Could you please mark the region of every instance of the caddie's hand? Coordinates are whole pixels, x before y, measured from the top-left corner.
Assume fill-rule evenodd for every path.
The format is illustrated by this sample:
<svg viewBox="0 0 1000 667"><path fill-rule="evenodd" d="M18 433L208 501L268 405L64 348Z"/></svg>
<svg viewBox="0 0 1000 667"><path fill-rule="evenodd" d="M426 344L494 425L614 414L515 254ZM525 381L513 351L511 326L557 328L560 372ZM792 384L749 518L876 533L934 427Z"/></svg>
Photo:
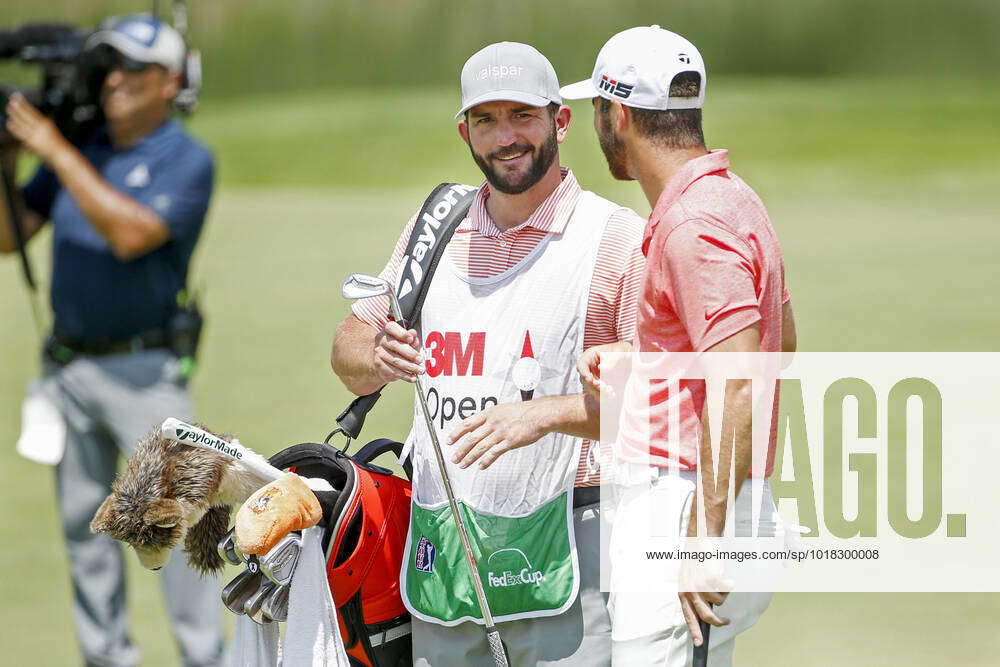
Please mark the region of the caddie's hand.
<svg viewBox="0 0 1000 667"><path fill-rule="evenodd" d="M53 121L45 116L26 100L22 93L13 93L10 97L5 110L7 119L6 128L10 134L19 140L25 148L35 153L45 162L51 164L58 154L70 146Z"/></svg>
<svg viewBox="0 0 1000 667"><path fill-rule="evenodd" d="M548 432L544 425L544 421L538 413L539 404L535 401L499 404L486 409L462 421L450 434L448 443L454 446L452 460L464 469L478 461L480 470L487 468L500 456L508 451L534 443Z"/></svg>
<svg viewBox="0 0 1000 667"><path fill-rule="evenodd" d="M601 391L607 391L614 395L614 391L610 384L601 380L601 364L620 363L622 359L626 358L632 349L631 343L624 341L596 346L587 349L577 363L577 369L583 386L586 392L596 398L600 398Z"/></svg>
<svg viewBox="0 0 1000 667"><path fill-rule="evenodd" d="M416 376L424 371L424 367L418 347L418 333L414 330L406 330L397 323L390 320L376 338L373 356L373 368L376 374L385 384L397 380L403 380L411 383L416 382Z"/></svg>
<svg viewBox="0 0 1000 667"><path fill-rule="evenodd" d="M724 626L730 624L730 619L719 615L711 605L723 605L734 583L726 577L724 570L719 563L712 561L699 562L693 559L688 559L682 562L679 576L681 591L678 595L683 615L695 646L699 646L704 642L698 620L703 620L714 626ZM700 550L697 546L692 546L689 542L688 549Z"/></svg>

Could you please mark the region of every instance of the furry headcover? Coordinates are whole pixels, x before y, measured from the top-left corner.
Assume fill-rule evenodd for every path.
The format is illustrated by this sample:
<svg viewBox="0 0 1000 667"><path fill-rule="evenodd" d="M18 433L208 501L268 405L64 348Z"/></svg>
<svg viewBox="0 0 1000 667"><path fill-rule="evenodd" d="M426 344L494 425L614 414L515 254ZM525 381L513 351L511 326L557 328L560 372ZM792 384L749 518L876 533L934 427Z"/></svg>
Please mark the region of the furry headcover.
<svg viewBox="0 0 1000 667"><path fill-rule="evenodd" d="M166 563L173 548L182 541L192 565L204 573L218 572L225 564L216 547L228 530L231 506L239 498L226 498L220 488L233 467L229 459L218 453L177 443L162 436L157 427L138 442L125 471L116 478L111 493L97 511L90 525L92 532L105 534L134 547L144 568L158 569ZM233 438L227 434L218 436L228 442Z"/></svg>

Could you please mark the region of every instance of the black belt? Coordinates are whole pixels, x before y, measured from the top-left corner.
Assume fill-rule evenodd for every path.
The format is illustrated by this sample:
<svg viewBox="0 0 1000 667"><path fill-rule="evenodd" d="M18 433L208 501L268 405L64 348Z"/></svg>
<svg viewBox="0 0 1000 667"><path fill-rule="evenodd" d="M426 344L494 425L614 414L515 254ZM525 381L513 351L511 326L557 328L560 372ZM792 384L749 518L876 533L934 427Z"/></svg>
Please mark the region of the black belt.
<svg viewBox="0 0 1000 667"><path fill-rule="evenodd" d="M87 341L76 339L55 333L50 336L46 343L46 350L55 361L62 363L68 363L74 357L78 355L99 356L135 352L150 349L170 348L170 335L166 329L152 329L123 340L103 340Z"/></svg>
<svg viewBox="0 0 1000 667"><path fill-rule="evenodd" d="M600 486L590 486L588 487L575 487L573 491L573 509L577 509L585 506L600 503Z"/></svg>

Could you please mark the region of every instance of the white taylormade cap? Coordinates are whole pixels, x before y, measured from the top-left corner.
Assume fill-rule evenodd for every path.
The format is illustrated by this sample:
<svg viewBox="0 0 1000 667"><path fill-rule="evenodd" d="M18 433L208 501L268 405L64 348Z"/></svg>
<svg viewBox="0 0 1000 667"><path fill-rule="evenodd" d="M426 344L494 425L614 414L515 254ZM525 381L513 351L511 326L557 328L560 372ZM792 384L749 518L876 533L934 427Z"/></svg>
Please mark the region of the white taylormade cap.
<svg viewBox="0 0 1000 667"><path fill-rule="evenodd" d="M511 42L502 42L489 45L476 53L467 60L461 72L462 106L456 115L456 119L472 107L485 102L500 101L520 102L535 107L542 107L552 103L561 103L558 80L554 69L548 59L534 48L526 44Z"/></svg>
<svg viewBox="0 0 1000 667"><path fill-rule="evenodd" d="M171 71L182 69L186 51L183 39L175 29L148 14L141 14L115 18L89 38L86 44L87 50L102 44L109 45L126 56L140 62L159 64Z"/></svg>
<svg viewBox="0 0 1000 667"><path fill-rule="evenodd" d="M591 79L564 86L559 92L567 99L586 99L599 96L611 100L617 100L630 107L655 110L701 108L704 102L706 83L705 67L701 55L693 44L681 36L655 25L628 29L613 36L599 51ZM697 72L700 76L699 95L695 98L670 98L669 93L671 83L676 75L683 72Z"/></svg>

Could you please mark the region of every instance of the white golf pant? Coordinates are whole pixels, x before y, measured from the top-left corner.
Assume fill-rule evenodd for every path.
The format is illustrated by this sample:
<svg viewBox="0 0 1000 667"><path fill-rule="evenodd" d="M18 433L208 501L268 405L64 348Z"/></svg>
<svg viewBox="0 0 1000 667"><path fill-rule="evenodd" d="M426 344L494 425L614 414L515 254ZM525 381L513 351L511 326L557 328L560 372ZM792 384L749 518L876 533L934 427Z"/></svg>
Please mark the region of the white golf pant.
<svg viewBox="0 0 1000 667"><path fill-rule="evenodd" d="M612 659L615 666L656 665L679 667L691 664L693 647L677 594L679 564L677 560L650 560L645 556L652 522L658 550L684 548L681 536L686 535L690 503L695 490L695 472L650 474L649 470L629 464L632 480L641 479L640 483L615 485L610 542L611 592L608 606L612 624ZM732 664L736 635L754 624L767 607L772 596L771 592L739 592L738 587L717 610L718 615L731 619L730 625L711 628L708 667L725 667ZM741 488L731 520L739 527L753 521L750 513L752 488L757 486L762 508L757 525L762 534L774 535L774 539L783 541L783 531L766 480L747 480Z"/></svg>

